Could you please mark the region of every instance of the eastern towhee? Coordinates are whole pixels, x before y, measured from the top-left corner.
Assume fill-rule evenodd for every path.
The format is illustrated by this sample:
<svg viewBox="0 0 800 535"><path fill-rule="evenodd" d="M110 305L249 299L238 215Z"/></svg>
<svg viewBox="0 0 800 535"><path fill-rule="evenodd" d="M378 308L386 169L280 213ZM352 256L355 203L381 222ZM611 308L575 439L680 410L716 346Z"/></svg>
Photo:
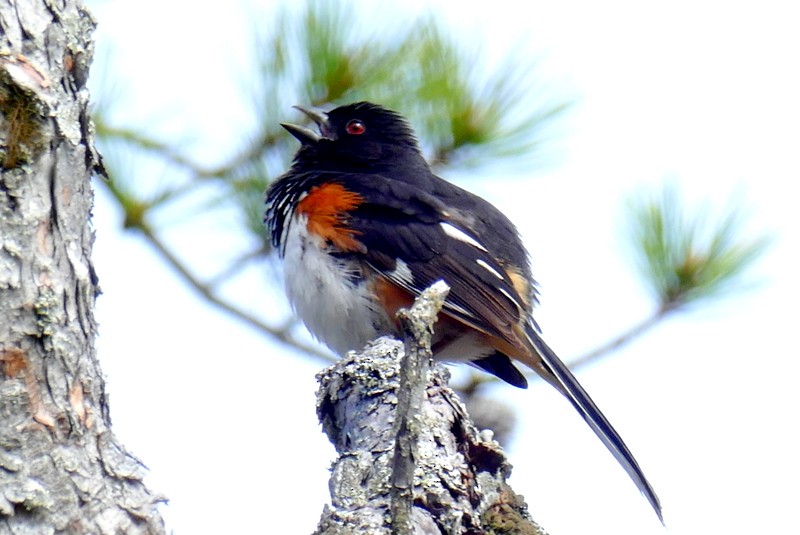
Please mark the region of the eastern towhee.
<svg viewBox="0 0 800 535"><path fill-rule="evenodd" d="M511 221L489 202L434 175L421 152L411 127L400 115L375 104L360 102L328 111L296 107L318 125L320 133L292 124L281 125L302 143L289 171L276 180L267 191L265 219L273 244L284 261L286 291L292 305L311 333L339 354L359 348L381 335L398 335L397 309L409 306L421 291L442 278L451 289L434 330L432 349L438 360L467 362L515 386L525 389L528 380L512 363L513 359L531 368L566 397L628 473L663 522L659 500L627 446L570 371L542 339L531 312L538 299L527 253Z"/></svg>

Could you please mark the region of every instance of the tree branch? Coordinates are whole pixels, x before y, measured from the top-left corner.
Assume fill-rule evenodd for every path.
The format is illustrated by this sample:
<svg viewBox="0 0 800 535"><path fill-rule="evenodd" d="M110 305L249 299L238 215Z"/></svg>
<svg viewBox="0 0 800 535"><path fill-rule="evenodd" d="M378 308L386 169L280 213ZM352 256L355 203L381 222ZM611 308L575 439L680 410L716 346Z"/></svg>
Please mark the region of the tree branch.
<svg viewBox="0 0 800 535"><path fill-rule="evenodd" d="M624 345L641 336L661 322L672 309L663 308L659 308L656 312L631 328L592 351L570 362L568 367L573 371L590 364L594 362L607 354L617 350Z"/></svg>
<svg viewBox="0 0 800 535"><path fill-rule="evenodd" d="M243 149L233 156L226 162L216 167L204 166L177 150L175 145L155 139L138 130L131 128L112 126L105 121L102 115L98 115L95 119L98 136L109 139L118 139L140 148L154 153L163 158L168 162L189 171L199 180L224 178L237 169L248 163L256 160L263 156L264 152L278 142L278 132L270 131L261 132L257 138L252 141Z"/></svg>
<svg viewBox="0 0 800 535"><path fill-rule="evenodd" d="M316 346L297 339L292 332L292 328L296 323L292 320L281 326L273 326L240 308L216 294L211 287L196 277L170 249L161 240L147 223L143 222L137 226L143 236L184 281L212 305L239 320L258 331L280 342L327 362L332 362L336 359L330 354Z"/></svg>
<svg viewBox="0 0 800 535"><path fill-rule="evenodd" d="M597 361L643 335L661 322L672 312L677 311L681 307L674 305L660 307L654 313L637 324L591 351L577 358L570 360L567 364L570 370L575 371ZM500 382L497 377L476 371L471 373L468 379L463 385L458 387L459 392L466 397L469 405L469 398L476 397L483 384ZM535 372L525 369L524 374L530 383L542 379ZM487 427L494 428L494 424Z"/></svg>
<svg viewBox="0 0 800 535"><path fill-rule="evenodd" d="M317 413L324 430L340 455L333 466L330 484L332 504L325 506L316 534L337 535L354 533L388 534L397 526L393 496L397 487L411 495L411 505L404 531L395 532L420 534L505 532L510 533L539 534L545 533L529 516L524 501L505 483L512 470L500 445L492 439L491 431L478 432L455 394L447 385L449 374L443 367L434 367L422 389L419 408L411 417L418 434L412 447L414 471L412 475L395 474L397 433L402 372L400 363L407 351L426 355L426 348L410 337L406 341L406 351L399 341L381 337L359 353L351 353L318 375Z"/></svg>

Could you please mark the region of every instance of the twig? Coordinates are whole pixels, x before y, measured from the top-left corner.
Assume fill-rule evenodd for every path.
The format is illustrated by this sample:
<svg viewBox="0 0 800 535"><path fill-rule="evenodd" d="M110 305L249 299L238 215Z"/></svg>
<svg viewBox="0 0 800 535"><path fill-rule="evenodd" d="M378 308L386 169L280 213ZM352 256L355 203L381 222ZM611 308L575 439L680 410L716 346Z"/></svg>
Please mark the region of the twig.
<svg viewBox="0 0 800 535"><path fill-rule="evenodd" d="M641 336L663 320L672 309L662 307L649 317L634 326L627 331L614 338L590 352L576 359L569 362L568 366L573 371L590 364L607 354L617 350L624 345Z"/></svg>
<svg viewBox="0 0 800 535"><path fill-rule="evenodd" d="M267 246L263 246L242 255L218 273L214 275L207 283L209 287L213 288L232 278L238 272L246 266L246 264L253 260L265 257L268 253Z"/></svg>
<svg viewBox="0 0 800 535"><path fill-rule="evenodd" d="M320 359L328 363L337 361L332 355L315 346L296 339L292 333L292 328L296 322L290 321L283 326L272 326L217 295L209 286L195 276L159 238L148 224L143 222L137 227L144 237L185 282L210 303L215 306L260 332L287 345Z"/></svg>
<svg viewBox="0 0 800 535"><path fill-rule="evenodd" d="M148 137L143 133L135 129L128 128L116 127L107 124L98 118L95 118L95 123L99 136L104 138L119 139L143 149L156 153L169 162L180 167L187 169L199 177L205 177L210 176L211 170L202 167L192 160L176 151L169 143L159 141L155 139Z"/></svg>
<svg viewBox="0 0 800 535"><path fill-rule="evenodd" d="M449 288L444 281L438 281L422 293L410 310L400 310L397 315L405 335L405 351L400 366L400 378L397 397L395 449L393 458L391 496L392 535L411 535L415 532L412 519L415 454L420 433L418 418L420 413L432 363L431 339L436 318L449 292Z"/></svg>
<svg viewBox="0 0 800 535"><path fill-rule="evenodd" d="M587 366L597 361L641 336L664 320L667 315L679 309L678 306L665 306L661 307L649 317L626 331L593 350L567 363L570 370L574 371ZM474 371L470 375L466 383L457 389L468 399L476 395L483 385L499 382L498 378L482 372ZM537 380L542 379L535 373L527 369L523 371L530 384Z"/></svg>
<svg viewBox="0 0 800 535"><path fill-rule="evenodd" d="M120 139L156 153L171 163L188 170L199 179L223 178L246 163L258 159L268 148L277 144L279 137L277 132L264 132L246 148L225 163L215 167L203 167L190 158L179 153L170 144L153 139L134 129L114 127L96 118L96 127L100 136Z"/></svg>

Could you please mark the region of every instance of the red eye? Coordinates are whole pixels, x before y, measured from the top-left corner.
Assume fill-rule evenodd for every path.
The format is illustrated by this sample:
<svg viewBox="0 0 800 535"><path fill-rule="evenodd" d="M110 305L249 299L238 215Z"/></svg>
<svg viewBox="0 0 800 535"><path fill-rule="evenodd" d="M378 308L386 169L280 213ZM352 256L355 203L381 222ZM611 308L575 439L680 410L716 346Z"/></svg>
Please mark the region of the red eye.
<svg viewBox="0 0 800 535"><path fill-rule="evenodd" d="M362 121L355 119L348 122L346 126L346 132L351 135L360 135L366 132L366 127Z"/></svg>

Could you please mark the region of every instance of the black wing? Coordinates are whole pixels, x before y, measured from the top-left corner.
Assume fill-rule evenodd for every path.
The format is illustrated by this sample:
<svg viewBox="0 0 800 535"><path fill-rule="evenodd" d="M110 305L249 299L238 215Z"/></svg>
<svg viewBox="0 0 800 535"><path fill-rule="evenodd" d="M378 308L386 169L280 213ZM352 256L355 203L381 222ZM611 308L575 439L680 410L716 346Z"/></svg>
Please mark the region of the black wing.
<svg viewBox="0 0 800 535"><path fill-rule="evenodd" d="M483 243L435 197L411 184L389 179L377 174L339 176L346 188L362 195L365 202L349 213L347 226L353 229L367 251L364 255L368 264L390 281L416 296L437 280L444 280L451 288L444 307L445 313L480 331L500 338L512 346L522 348L516 329L527 315L522 305L524 301L515 288L512 279L491 252L491 243ZM519 238L514 236L496 236L506 244Z"/></svg>

